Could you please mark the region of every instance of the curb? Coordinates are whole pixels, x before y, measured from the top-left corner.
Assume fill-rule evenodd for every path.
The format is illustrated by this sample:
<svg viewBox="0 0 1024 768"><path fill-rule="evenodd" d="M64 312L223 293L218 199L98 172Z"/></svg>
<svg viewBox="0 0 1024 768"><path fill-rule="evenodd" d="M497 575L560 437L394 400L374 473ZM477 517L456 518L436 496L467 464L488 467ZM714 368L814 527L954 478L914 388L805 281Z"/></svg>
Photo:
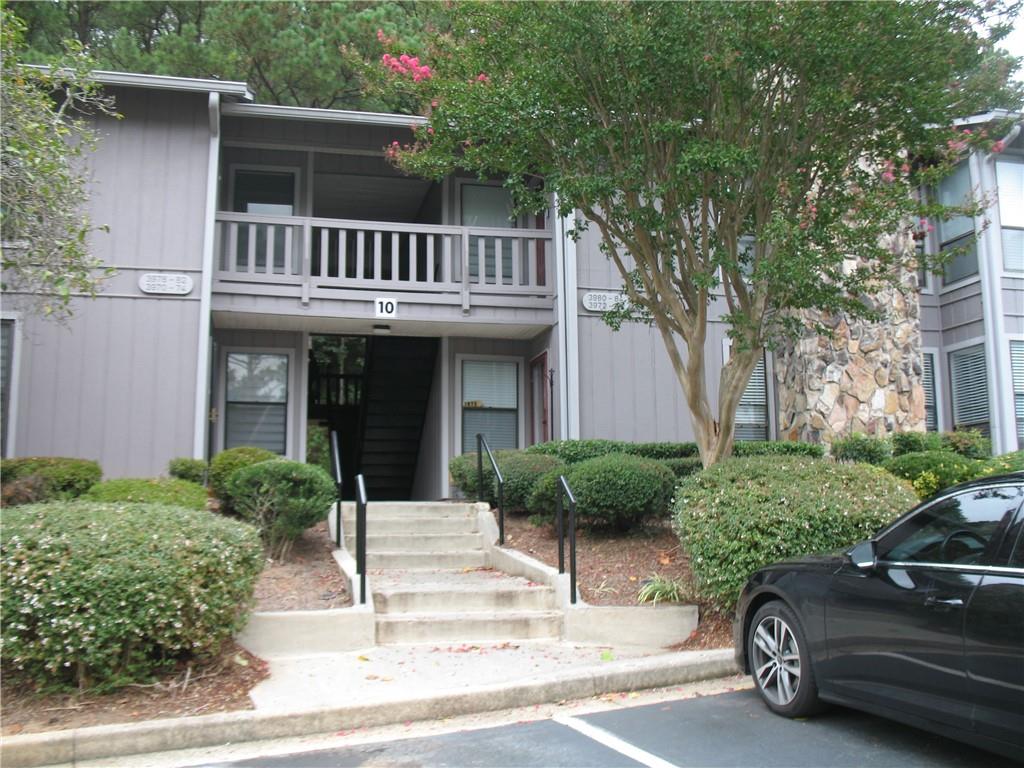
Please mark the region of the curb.
<svg viewBox="0 0 1024 768"><path fill-rule="evenodd" d="M560 674L540 676L525 682L497 684L362 705L282 713L249 711L158 720L143 723L107 725L48 733L14 736L4 739L0 753L5 768L22 768L120 756L220 745L228 743L300 736L410 721L437 719L613 693L671 686L735 674L736 668L732 649L697 651L607 663Z"/></svg>

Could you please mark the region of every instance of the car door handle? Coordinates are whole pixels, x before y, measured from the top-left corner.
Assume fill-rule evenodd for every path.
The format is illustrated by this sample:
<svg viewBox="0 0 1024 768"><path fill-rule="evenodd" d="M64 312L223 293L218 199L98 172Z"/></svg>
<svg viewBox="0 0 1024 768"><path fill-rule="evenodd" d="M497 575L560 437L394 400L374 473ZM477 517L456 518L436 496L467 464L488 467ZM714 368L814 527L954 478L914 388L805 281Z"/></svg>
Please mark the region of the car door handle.
<svg viewBox="0 0 1024 768"><path fill-rule="evenodd" d="M962 599L958 598L938 598L934 596L930 596L925 599L924 604L927 607L931 607L941 609L962 608L964 604Z"/></svg>

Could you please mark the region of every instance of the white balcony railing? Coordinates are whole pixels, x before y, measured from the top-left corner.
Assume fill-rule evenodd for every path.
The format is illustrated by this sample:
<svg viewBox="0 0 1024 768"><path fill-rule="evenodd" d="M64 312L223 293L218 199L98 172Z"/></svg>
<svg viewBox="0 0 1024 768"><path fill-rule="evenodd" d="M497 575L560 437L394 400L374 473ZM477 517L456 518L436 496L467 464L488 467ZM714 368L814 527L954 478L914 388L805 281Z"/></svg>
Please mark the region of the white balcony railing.
<svg viewBox="0 0 1024 768"><path fill-rule="evenodd" d="M295 292L307 304L311 297L326 298L339 291L399 291L444 294L461 302L463 310L468 310L474 295L546 297L553 295L553 246L551 233L545 230L480 228L328 219L307 217L282 217L222 212L217 214L216 269L217 289L248 290L259 294L272 285L277 295Z"/></svg>

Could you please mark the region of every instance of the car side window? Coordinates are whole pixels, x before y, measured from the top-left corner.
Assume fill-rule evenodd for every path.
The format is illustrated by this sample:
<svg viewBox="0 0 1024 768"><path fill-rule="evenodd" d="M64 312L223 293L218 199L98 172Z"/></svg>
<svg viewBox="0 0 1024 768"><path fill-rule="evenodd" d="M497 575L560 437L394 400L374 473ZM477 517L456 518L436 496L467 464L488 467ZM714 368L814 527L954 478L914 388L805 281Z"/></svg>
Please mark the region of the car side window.
<svg viewBox="0 0 1024 768"><path fill-rule="evenodd" d="M891 562L903 562L972 565L983 564L986 551L998 546L1005 530L1024 495L1024 489L1012 485L992 488L977 489L954 495L925 508L883 536L878 545L879 559Z"/></svg>

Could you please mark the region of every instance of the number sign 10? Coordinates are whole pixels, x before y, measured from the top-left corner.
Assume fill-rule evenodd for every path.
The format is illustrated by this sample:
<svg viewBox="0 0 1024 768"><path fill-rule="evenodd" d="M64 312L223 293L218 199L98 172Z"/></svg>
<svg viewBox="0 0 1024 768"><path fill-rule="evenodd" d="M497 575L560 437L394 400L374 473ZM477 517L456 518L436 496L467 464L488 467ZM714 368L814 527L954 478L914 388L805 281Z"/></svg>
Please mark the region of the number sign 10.
<svg viewBox="0 0 1024 768"><path fill-rule="evenodd" d="M396 299L391 297L377 297L374 304L376 318L397 318L398 303Z"/></svg>

